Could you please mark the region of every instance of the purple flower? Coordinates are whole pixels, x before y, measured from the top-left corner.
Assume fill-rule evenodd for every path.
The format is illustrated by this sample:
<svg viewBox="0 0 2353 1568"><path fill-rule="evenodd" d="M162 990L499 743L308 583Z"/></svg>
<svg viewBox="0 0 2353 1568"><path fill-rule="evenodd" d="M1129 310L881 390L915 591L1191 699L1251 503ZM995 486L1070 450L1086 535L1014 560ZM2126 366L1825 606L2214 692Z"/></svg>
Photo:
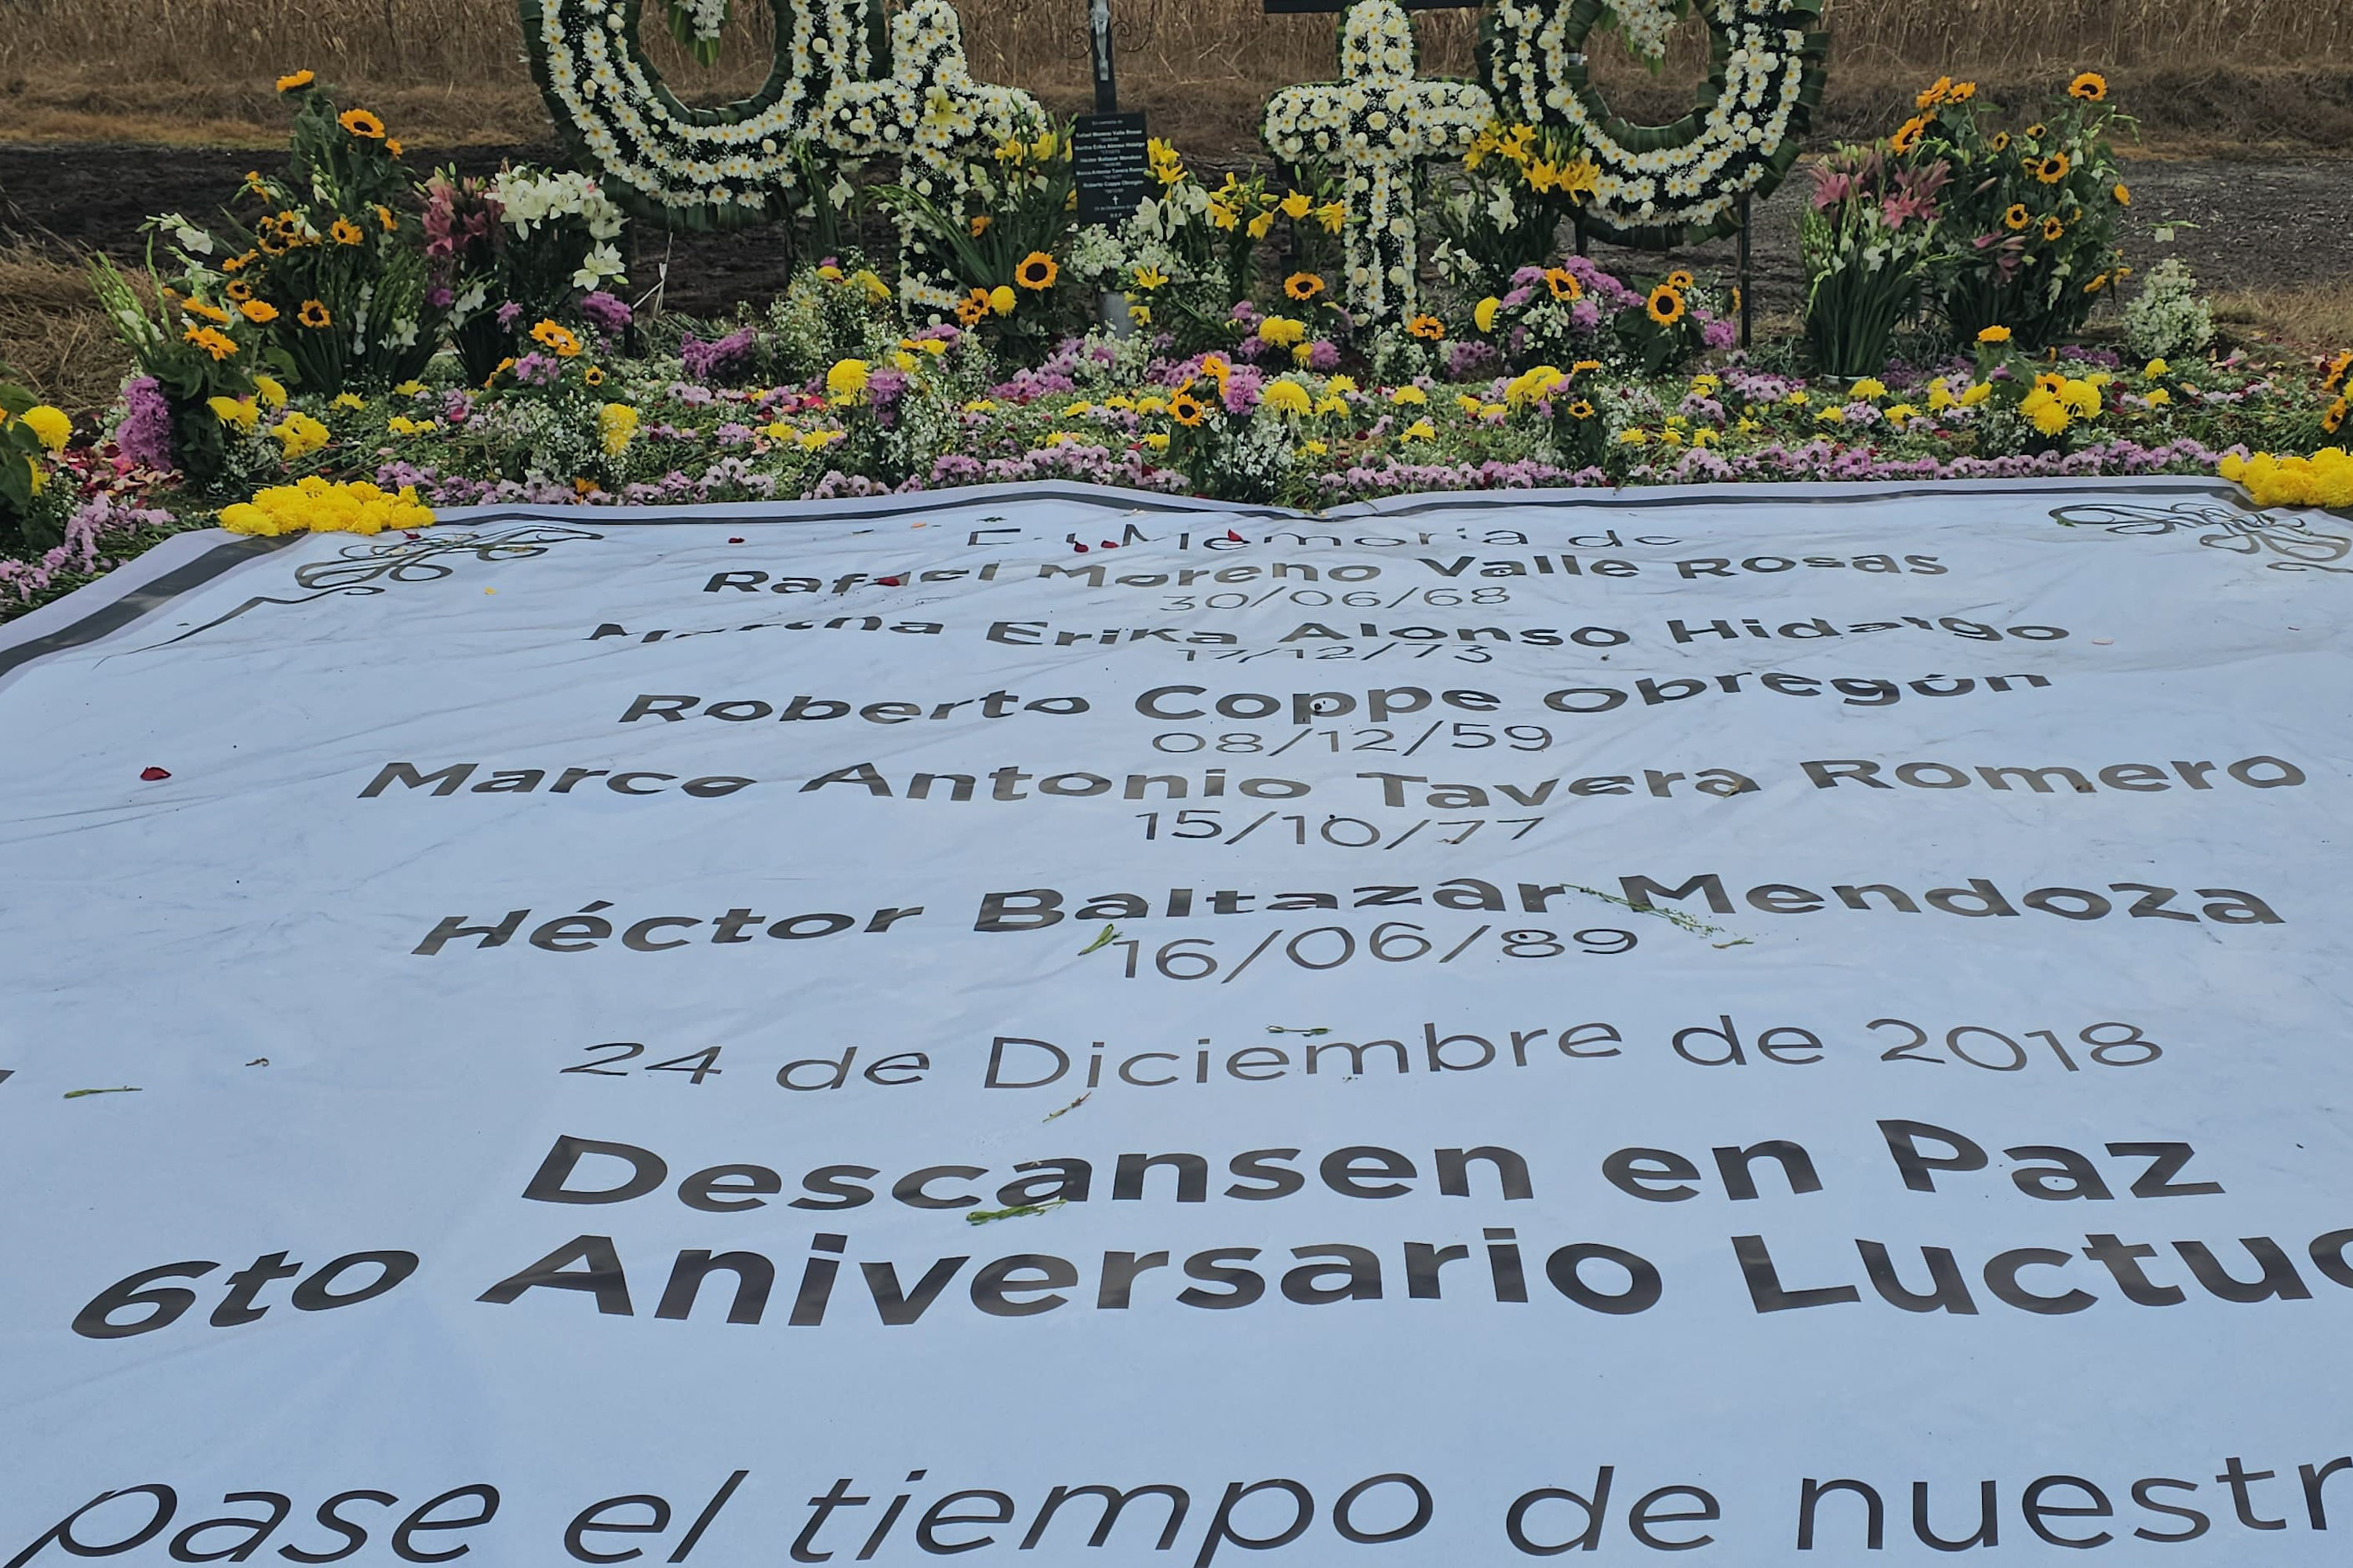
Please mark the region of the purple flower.
<svg viewBox="0 0 2353 1568"><path fill-rule="evenodd" d="M455 292L448 286L437 284L427 291L426 302L430 309L446 310L454 303Z"/></svg>
<svg viewBox="0 0 2353 1568"><path fill-rule="evenodd" d="M688 333L682 340L681 353L686 373L692 380L706 385L725 384L744 378L755 368L758 355L754 330L747 325L720 339L705 342Z"/></svg>
<svg viewBox="0 0 2353 1568"><path fill-rule="evenodd" d="M626 302L607 291L600 290L585 294L578 303L582 314L599 331L608 337L617 337L630 325L634 313Z"/></svg>
<svg viewBox="0 0 2353 1568"><path fill-rule="evenodd" d="M117 447L123 456L141 467L162 471L174 468L171 440L171 415L168 402L154 377L142 376L128 382L122 392L124 412L116 433Z"/></svg>
<svg viewBox="0 0 2353 1568"><path fill-rule="evenodd" d="M499 307L496 313L497 324L503 330L512 330L523 313L523 306L518 302L509 301Z"/></svg>
<svg viewBox="0 0 2353 1568"><path fill-rule="evenodd" d="M1339 351L1335 344L1327 339L1315 341L1310 347L1308 367L1317 373L1328 373L1337 368L1340 359Z"/></svg>

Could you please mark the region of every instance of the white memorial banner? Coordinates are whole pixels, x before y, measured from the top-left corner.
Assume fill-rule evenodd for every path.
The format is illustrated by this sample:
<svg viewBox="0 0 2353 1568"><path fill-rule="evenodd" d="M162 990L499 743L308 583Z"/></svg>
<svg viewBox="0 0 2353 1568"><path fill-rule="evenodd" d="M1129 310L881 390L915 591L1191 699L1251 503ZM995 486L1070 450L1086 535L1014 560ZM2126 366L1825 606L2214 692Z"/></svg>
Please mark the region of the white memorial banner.
<svg viewBox="0 0 2353 1568"><path fill-rule="evenodd" d="M79 1562L1412 1565L1575 1562L2342 1564L2353 1552L2353 994L2341 841L2353 809L2353 536L2324 514L2255 513L2195 482L1419 497L1312 517L1067 487L699 512L481 512L411 536L182 540L0 633L0 1568Z"/></svg>

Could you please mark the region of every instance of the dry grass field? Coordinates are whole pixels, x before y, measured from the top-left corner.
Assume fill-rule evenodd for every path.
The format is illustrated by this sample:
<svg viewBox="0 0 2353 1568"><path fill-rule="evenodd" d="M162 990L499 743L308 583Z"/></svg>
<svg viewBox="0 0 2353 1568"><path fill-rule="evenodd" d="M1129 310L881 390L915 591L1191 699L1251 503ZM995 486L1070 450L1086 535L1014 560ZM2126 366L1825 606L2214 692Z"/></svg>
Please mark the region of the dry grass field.
<svg viewBox="0 0 2353 1568"><path fill-rule="evenodd" d="M420 147L541 141L545 124L524 69L514 8L504 0L0 0L0 138L266 143L277 134L269 81L280 70L304 65L398 121ZM2109 70L2156 136L2195 143L2353 147L2353 0L1830 0L1826 16L1836 47L1826 132L1865 133L1922 79L1947 70L2017 92L2086 65ZM1327 72L1334 29L1329 17L1266 17L1258 0L1114 0L1124 87L1166 129L1211 153L1240 144L1257 103L1271 88ZM1080 107L1086 50L1083 0L966 0L961 8L976 73L1038 90L1059 107ZM729 97L756 82L765 68L767 8L745 3L722 67L702 70L657 39L655 58L690 97ZM1629 112L1671 114L1684 106L1703 30L1687 21L1677 57L1655 80L1610 47L1596 53ZM1440 11L1421 19L1427 68L1459 74L1472 69L1475 13Z"/></svg>

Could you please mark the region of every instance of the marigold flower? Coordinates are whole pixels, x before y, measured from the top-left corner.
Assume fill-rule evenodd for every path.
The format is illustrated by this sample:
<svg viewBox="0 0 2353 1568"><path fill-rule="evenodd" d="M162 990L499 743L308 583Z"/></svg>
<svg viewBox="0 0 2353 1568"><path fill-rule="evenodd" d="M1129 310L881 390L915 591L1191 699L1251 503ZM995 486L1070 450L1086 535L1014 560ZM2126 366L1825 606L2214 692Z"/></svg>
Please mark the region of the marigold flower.
<svg viewBox="0 0 2353 1568"><path fill-rule="evenodd" d="M2129 207L2131 203L2131 194L2127 186L2123 183L2119 182L2112 187L2112 196L2120 207Z"/></svg>
<svg viewBox="0 0 2353 1568"><path fill-rule="evenodd" d="M1646 302L1646 312L1651 321L1659 325L1670 325L1682 319L1687 311L1683 295L1664 282L1652 290Z"/></svg>
<svg viewBox="0 0 2353 1568"><path fill-rule="evenodd" d="M2108 86L2105 78L2096 72L2085 71L2075 77L2069 86L2068 94L2072 98L2087 101L2102 101L2107 97Z"/></svg>
<svg viewBox="0 0 2353 1568"><path fill-rule="evenodd" d="M353 109L345 111L337 117L339 125L354 137L380 141L385 138L385 128L382 121L366 110Z"/></svg>
<svg viewBox="0 0 2353 1568"><path fill-rule="evenodd" d="M2012 335L2011 329L2005 325L1995 324L1985 327L1977 334L1977 342L1989 344L2001 344L2010 343Z"/></svg>
<svg viewBox="0 0 2353 1568"><path fill-rule="evenodd" d="M331 433L324 425L311 417L297 411L290 413L269 432L280 441L284 458L290 462L327 446Z"/></svg>
<svg viewBox="0 0 2353 1568"><path fill-rule="evenodd" d="M994 313L1002 316L1008 316L1014 313L1018 303L1018 296L1010 286L999 285L989 291L987 297L989 308Z"/></svg>
<svg viewBox="0 0 2353 1568"><path fill-rule="evenodd" d="M332 316L322 302L313 299L303 302L298 312L298 319L303 326L316 330L327 328L332 324Z"/></svg>
<svg viewBox="0 0 2353 1568"><path fill-rule="evenodd" d="M27 408L19 418L41 447L52 453L62 451L71 435L72 424L71 418L54 406L43 404Z"/></svg>
<svg viewBox="0 0 2353 1568"><path fill-rule="evenodd" d="M264 301L248 299L239 302L238 308L241 314L248 321L258 325L266 325L277 320L280 313L276 307Z"/></svg>
<svg viewBox="0 0 2353 1568"><path fill-rule="evenodd" d="M308 87L315 81L315 73L306 68L278 78L275 84L277 92L283 93L297 91Z"/></svg>
<svg viewBox="0 0 2353 1568"><path fill-rule="evenodd" d="M618 457L637 431L640 418L639 410L627 404L607 403L601 407L598 418L600 443L607 456Z"/></svg>
<svg viewBox="0 0 2353 1568"><path fill-rule="evenodd" d="M1314 299L1324 291L1326 285L1322 276L1310 272L1301 271L1291 274L1284 281L1284 291L1291 300L1303 302Z"/></svg>
<svg viewBox="0 0 2353 1568"><path fill-rule="evenodd" d="M1014 282L1022 288L1041 292L1052 287L1059 277L1059 264L1050 255L1042 251L1033 251L1021 261L1015 270Z"/></svg>
<svg viewBox="0 0 2353 1568"><path fill-rule="evenodd" d="M1434 315L1423 314L1409 319L1407 329L1410 335L1426 341L1436 342L1443 339L1447 333L1443 322Z"/></svg>

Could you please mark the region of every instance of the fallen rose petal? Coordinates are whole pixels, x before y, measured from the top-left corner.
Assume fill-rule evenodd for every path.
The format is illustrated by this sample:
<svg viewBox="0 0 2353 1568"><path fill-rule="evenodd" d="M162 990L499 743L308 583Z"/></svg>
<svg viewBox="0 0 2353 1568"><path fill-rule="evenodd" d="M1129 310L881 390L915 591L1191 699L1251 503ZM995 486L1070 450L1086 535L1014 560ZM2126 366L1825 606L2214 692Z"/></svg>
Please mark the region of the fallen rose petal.
<svg viewBox="0 0 2353 1568"><path fill-rule="evenodd" d="M158 781L168 779L173 776L164 768L151 766L142 770L140 777L142 781Z"/></svg>
<svg viewBox="0 0 2353 1568"><path fill-rule="evenodd" d="M1118 547L1115 542L1110 541L1102 541L1100 547L1107 550Z"/></svg>
<svg viewBox="0 0 2353 1568"><path fill-rule="evenodd" d="M893 588L901 586L902 579L898 577L888 577L876 579L880 586Z"/></svg>
<svg viewBox="0 0 2353 1568"><path fill-rule="evenodd" d="M727 542L732 545L739 545L746 542L744 537L736 536L738 537L730 537Z"/></svg>
<svg viewBox="0 0 2353 1568"><path fill-rule="evenodd" d="M1074 553L1087 553L1089 548L1088 546L1082 544L1074 544Z"/></svg>
<svg viewBox="0 0 2353 1568"><path fill-rule="evenodd" d="M1229 540L1235 542L1247 542L1240 535L1229 528L1227 536Z"/></svg>

